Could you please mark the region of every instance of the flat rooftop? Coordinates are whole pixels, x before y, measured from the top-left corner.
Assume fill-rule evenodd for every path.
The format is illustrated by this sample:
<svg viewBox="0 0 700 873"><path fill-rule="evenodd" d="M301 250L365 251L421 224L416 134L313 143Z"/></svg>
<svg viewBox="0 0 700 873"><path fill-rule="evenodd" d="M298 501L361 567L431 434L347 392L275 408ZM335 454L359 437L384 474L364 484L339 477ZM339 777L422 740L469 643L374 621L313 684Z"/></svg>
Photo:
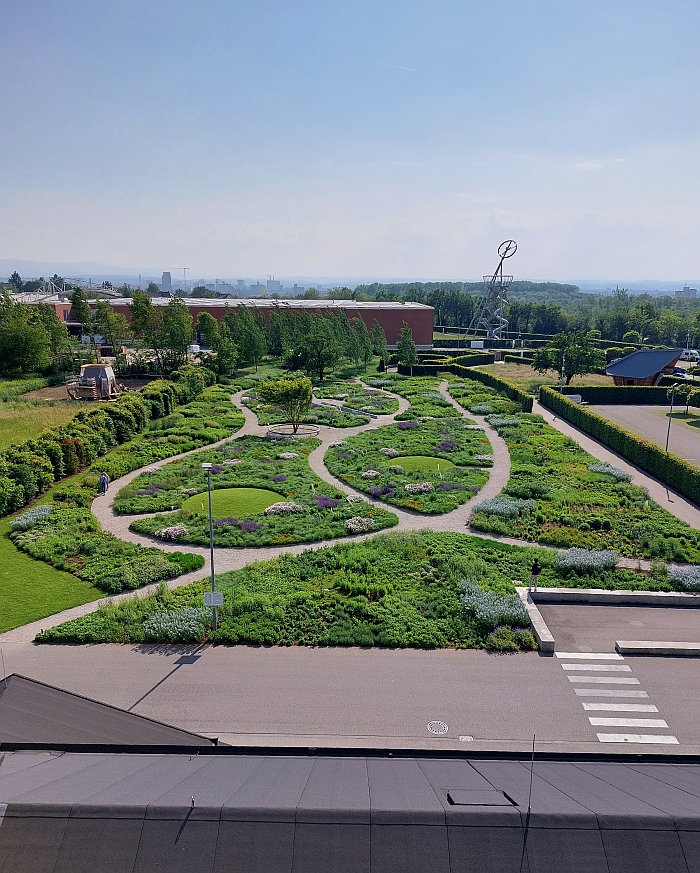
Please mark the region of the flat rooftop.
<svg viewBox="0 0 700 873"><path fill-rule="evenodd" d="M242 305L253 308L269 308L277 306L281 309L338 309L342 308L352 310L390 310L395 309L410 310L433 310L433 307L414 302L370 301L336 300L329 299L315 300L294 299L284 300L253 298L181 298L186 305L201 308L217 308L229 306L234 307ZM62 300L57 296L44 298L40 301L54 305L71 303L67 298ZM172 298L164 297L150 298L154 306L166 306ZM133 303L133 298L116 298L106 301L112 304L129 305Z"/></svg>

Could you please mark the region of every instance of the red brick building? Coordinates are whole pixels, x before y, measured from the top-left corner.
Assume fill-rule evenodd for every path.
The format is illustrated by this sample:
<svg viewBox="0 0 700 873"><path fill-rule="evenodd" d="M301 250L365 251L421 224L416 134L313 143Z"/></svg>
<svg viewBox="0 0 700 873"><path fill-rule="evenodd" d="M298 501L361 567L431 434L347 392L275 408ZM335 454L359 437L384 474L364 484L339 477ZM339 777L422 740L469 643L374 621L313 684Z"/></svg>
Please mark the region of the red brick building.
<svg viewBox="0 0 700 873"><path fill-rule="evenodd" d="M410 326L415 344L420 349L431 349L433 345L433 333L434 311L432 307L412 302L403 303L389 302L358 302L350 300L263 300L255 298L241 299L184 299L195 323L199 313L206 311L218 320L222 319L227 309L236 309L241 306L260 311L267 323L271 311L276 307L283 311L323 314L344 309L348 318L361 317L370 331L374 318L383 327L389 347L395 347L404 321ZM54 308L59 319L67 324L75 324L70 301L53 299L46 302ZM115 310L124 314L130 321L129 298L108 300ZM168 298L153 298L152 303L156 306L168 304Z"/></svg>

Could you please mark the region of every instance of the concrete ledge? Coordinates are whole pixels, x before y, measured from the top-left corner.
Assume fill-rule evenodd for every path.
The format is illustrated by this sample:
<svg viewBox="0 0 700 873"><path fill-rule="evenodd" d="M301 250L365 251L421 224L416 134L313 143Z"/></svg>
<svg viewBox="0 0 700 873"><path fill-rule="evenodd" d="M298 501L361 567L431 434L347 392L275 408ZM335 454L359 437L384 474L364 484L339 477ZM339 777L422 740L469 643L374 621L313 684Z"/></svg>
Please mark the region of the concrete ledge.
<svg viewBox="0 0 700 873"><path fill-rule="evenodd" d="M540 651L550 653L554 653L554 639L539 611L533 601L531 596L526 588L522 587L516 586L516 591L528 612L533 629L534 635L538 643Z"/></svg>
<svg viewBox="0 0 700 873"><path fill-rule="evenodd" d="M684 607L700 608L700 593L631 591L623 590L549 588L540 588L530 594L535 602L550 603L578 603L596 605L618 605Z"/></svg>
<svg viewBox="0 0 700 873"><path fill-rule="evenodd" d="M700 657L700 642L641 641L616 641L615 646L616 650L622 655L674 656L689 657Z"/></svg>

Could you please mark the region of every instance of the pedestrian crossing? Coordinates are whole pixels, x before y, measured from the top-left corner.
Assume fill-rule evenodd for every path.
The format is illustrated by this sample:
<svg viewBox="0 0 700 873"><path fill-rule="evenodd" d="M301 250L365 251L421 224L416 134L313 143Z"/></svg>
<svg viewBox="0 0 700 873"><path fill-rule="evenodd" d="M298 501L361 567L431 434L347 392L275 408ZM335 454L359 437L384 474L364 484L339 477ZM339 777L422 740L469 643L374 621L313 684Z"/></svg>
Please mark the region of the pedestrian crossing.
<svg viewBox="0 0 700 873"><path fill-rule="evenodd" d="M592 727L610 729L596 733L600 743L628 743L669 745L678 744L678 740L673 734L660 734L658 730L670 730L667 722L660 716L658 708L651 703L631 703L631 699L648 699L648 693L640 689L595 687L602 685L627 686L641 684L635 676L619 675L632 673L632 667L623 663L624 657L616 653L568 652L555 652L570 683L576 685L573 690L578 698L605 698L605 700L581 700L582 706ZM632 733L631 729L653 731L658 733ZM602 661L618 663L590 663Z"/></svg>

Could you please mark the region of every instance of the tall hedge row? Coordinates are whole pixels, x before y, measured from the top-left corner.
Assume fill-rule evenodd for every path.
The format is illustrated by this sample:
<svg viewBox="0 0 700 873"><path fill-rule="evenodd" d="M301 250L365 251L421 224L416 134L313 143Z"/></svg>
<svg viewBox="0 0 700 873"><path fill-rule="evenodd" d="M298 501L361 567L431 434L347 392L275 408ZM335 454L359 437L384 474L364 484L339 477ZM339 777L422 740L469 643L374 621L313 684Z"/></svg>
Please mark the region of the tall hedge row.
<svg viewBox="0 0 700 873"><path fill-rule="evenodd" d="M666 388L653 386L623 386L607 385L605 386L579 386L567 389L571 393L580 395L582 399L588 403L603 405L622 405L626 404L641 405L662 405L668 402Z"/></svg>
<svg viewBox="0 0 700 873"><path fill-rule="evenodd" d="M681 459L642 439L561 395L553 389L542 387L540 391L540 402L551 410L583 431L606 445L652 476L672 487L694 502L700 505L700 471Z"/></svg>
<svg viewBox="0 0 700 873"><path fill-rule="evenodd" d="M83 409L67 424L45 431L38 437L0 452L0 517L14 512L35 499L57 481L92 463L112 447L130 440L143 430L149 420L162 417L170 413L174 405L190 402L215 380L214 374L203 368L188 366L173 373L173 381L159 380L150 384L137 394L124 394L116 402Z"/></svg>
<svg viewBox="0 0 700 873"><path fill-rule="evenodd" d="M397 370L401 375L426 376L434 376L443 371L448 371L453 372L453 364L459 364L465 367L483 366L494 363L495 357L492 353L474 353L451 358L445 358L444 361L430 363L428 362L415 365L411 368L403 364L398 364Z"/></svg>

